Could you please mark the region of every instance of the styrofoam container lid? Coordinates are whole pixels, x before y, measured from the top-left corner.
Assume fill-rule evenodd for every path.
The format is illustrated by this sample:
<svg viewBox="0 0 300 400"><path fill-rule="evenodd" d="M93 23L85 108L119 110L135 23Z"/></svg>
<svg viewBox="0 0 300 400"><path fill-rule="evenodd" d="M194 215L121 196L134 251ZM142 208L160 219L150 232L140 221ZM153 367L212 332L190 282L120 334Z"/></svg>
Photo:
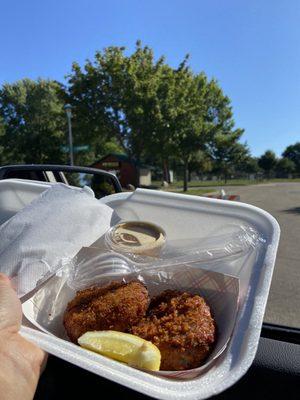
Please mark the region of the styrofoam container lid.
<svg viewBox="0 0 300 400"><path fill-rule="evenodd" d="M245 374L254 359L257 348L275 262L280 233L280 229L276 220L268 213L256 207L241 203L149 190L139 189L132 193L122 193L109 196L99 200L114 209L112 225L122 220L133 220L150 221L163 227L168 238L175 240L193 237L205 238L232 226L250 225L260 233L266 242L258 251L246 256L242 261L242 268L235 269L235 264L228 263L204 266L228 274L236 272L240 280L241 296L238 313L232 338L226 351L206 373L192 380L181 381L159 377L138 370L134 370L125 365L90 352L62 339L38 331L24 325L21 330L22 335L52 354L106 378L158 399L176 400L185 399L189 400L204 399L221 392L230 387ZM0 218L4 220L9 207L6 201L1 200L1 181L0 184ZM22 191L25 185L10 180L10 184L16 195L22 199ZM38 190L43 191L43 185L39 185Z"/></svg>

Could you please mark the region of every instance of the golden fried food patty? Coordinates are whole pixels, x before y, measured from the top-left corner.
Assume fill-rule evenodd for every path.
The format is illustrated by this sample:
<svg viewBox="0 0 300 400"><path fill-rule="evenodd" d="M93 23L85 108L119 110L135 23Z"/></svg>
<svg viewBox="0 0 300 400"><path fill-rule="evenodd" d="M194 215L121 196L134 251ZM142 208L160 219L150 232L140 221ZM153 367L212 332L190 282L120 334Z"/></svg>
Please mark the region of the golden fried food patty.
<svg viewBox="0 0 300 400"><path fill-rule="evenodd" d="M136 326L132 327L131 332L134 334L152 342L160 349L162 358L161 365L161 370L184 370L199 367L211 352L216 336L215 322L211 315L209 307L203 298L197 295L175 291L167 290L152 300L150 304L147 317L143 318Z"/></svg>
<svg viewBox="0 0 300 400"><path fill-rule="evenodd" d="M149 296L146 287L141 283L137 281L132 281L129 283L113 283L105 287L92 287L78 292L73 300L69 303L65 312L63 321L67 333L72 342L77 343L77 339L83 334L88 331L99 330L114 330L124 332L128 331L130 327L138 323L141 318L145 316L149 303Z"/></svg>

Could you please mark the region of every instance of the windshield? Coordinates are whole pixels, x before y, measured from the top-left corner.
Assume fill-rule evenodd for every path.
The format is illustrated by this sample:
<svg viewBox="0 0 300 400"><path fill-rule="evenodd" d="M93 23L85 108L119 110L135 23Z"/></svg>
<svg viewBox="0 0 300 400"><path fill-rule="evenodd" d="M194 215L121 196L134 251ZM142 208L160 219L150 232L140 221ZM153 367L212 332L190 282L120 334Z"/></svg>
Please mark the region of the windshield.
<svg viewBox="0 0 300 400"><path fill-rule="evenodd" d="M124 190L132 190L139 187L234 200L252 204L268 211L279 221L282 235L264 322L300 327L300 268L300 120L300 62L299 41L300 2L293 0L287 2L259 1L243 2L233 1L160 1L142 2L137 0L104 2L78 2L63 0L58 3L29 0L15 5L11 2L3 2L1 9L3 18L0 26L2 58L0 74L0 165L15 164L66 164L104 169L117 176ZM100 177L89 177L77 175L65 176L69 185L90 185L99 198L114 192L114 188ZM38 180L29 171L13 177ZM57 182L52 173L50 181Z"/></svg>

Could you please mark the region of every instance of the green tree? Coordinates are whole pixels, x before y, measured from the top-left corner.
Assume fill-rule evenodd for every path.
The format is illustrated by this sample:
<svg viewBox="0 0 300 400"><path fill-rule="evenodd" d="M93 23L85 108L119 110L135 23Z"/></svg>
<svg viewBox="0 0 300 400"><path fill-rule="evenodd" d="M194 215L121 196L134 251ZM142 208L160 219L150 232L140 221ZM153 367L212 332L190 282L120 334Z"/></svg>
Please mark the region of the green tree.
<svg viewBox="0 0 300 400"><path fill-rule="evenodd" d="M126 117L127 129L126 133L123 137L123 146L127 145L130 156L135 158L138 164L144 155L152 152L152 146L155 136L154 132L157 131L162 119L159 111L158 100L158 93L163 67L164 60L161 58L155 61L153 52L148 46L142 47L141 43L137 42L136 50L131 56L126 59L125 78L123 84L122 112Z"/></svg>
<svg viewBox="0 0 300 400"><path fill-rule="evenodd" d="M0 137L0 144L6 157L5 162L14 163L60 163L65 161L65 156L60 147L65 144L66 131L65 116L63 109L63 104L58 94L61 89L60 84L54 81L40 79L36 81L25 79L12 84L4 84L0 92L0 118L2 118L2 134Z"/></svg>
<svg viewBox="0 0 300 400"><path fill-rule="evenodd" d="M229 97L224 94L217 81L213 79L207 84L206 105L207 109L206 118L206 123L208 131L208 139L205 146L207 152L213 161L213 170L224 178L226 183L229 175L229 174L233 173L236 167L242 163L249 154L249 150L246 145L239 143L239 141L244 131L243 129L235 128L235 123L233 117L233 113L231 103Z"/></svg>
<svg viewBox="0 0 300 400"><path fill-rule="evenodd" d="M295 144L288 146L282 154L282 157L289 159L295 164L295 169L299 174L300 172L300 142L295 143Z"/></svg>
<svg viewBox="0 0 300 400"><path fill-rule="evenodd" d="M125 56L123 47L108 47L102 52L97 52L93 62L88 61L83 69L74 63L72 73L69 77L68 101L74 106L74 127L75 135L82 136L82 140L90 142L95 150L95 154L99 156L99 151L108 140L116 140L123 151L139 163L147 151L146 146L149 141L156 125L156 98L159 72L164 59L155 60L152 50L148 46L142 47L141 43L137 42L136 50L131 56Z"/></svg>
<svg viewBox="0 0 300 400"><path fill-rule="evenodd" d="M203 178L203 174L207 173L212 171L213 166L212 164L212 160L204 151L200 150L197 153L193 154L191 160L188 165L189 177L189 182L190 180L190 173L195 172Z"/></svg>
<svg viewBox="0 0 300 400"><path fill-rule="evenodd" d="M2 165L6 164L6 157L4 149L4 143L3 138L5 134L5 127L3 121L3 120L0 116L0 165Z"/></svg>
<svg viewBox="0 0 300 400"><path fill-rule="evenodd" d="M238 170L241 172L248 174L256 174L258 173L260 169L258 163L258 159L254 157L253 157L249 154L250 155L246 156L242 163L241 162L239 166L238 164Z"/></svg>
<svg viewBox="0 0 300 400"><path fill-rule="evenodd" d="M276 166L277 161L276 156L274 152L270 150L268 150L259 158L258 163L259 167L263 170L268 178L270 177L271 172L273 172Z"/></svg>
<svg viewBox="0 0 300 400"><path fill-rule="evenodd" d="M157 84L154 109L155 113L155 120L152 126L152 131L146 145L146 153L148 157L157 160L158 164L161 165L163 181L169 181L169 166L170 158L174 159L176 156L174 153L174 147L172 142L173 134L173 122L176 115L176 96L175 92L176 82L175 71L165 63L157 69Z"/></svg>
<svg viewBox="0 0 300 400"><path fill-rule="evenodd" d="M111 107L112 98L113 94L109 84L110 79L107 73L104 69L106 58L111 58L111 50L106 50L104 56L99 52L96 53L94 62L87 61L82 69L77 63L73 63L71 74L68 75L68 83L63 94L65 102L72 104L72 124L75 143L84 145L88 144L91 147L89 152L81 155L81 164L88 164L105 155L106 151L114 148L118 153L120 150L120 146L115 139L116 135L114 121L113 111ZM115 48L115 53L122 53L121 48Z"/></svg>
<svg viewBox="0 0 300 400"><path fill-rule="evenodd" d="M229 176L240 168L238 167L243 164L249 155L247 147L243 144L239 143L238 140L241 135L241 131L239 130L234 131L236 132L224 134L217 134L214 138L213 144L210 148L211 154L213 161L214 171L224 177L224 182L226 183Z"/></svg>
<svg viewBox="0 0 300 400"><path fill-rule="evenodd" d="M97 52L93 62L88 61L82 69L75 63L69 79L68 95L66 100L72 104L74 109L74 136L92 144L94 153L98 154L108 140L115 138L123 150L138 163L146 159L161 163L164 180L168 180L168 167L170 159L176 158L184 164L185 172L185 190L187 186L187 176L188 164L196 153L217 134L232 134L234 125L230 103L215 80L209 82L204 73L195 76L187 64L188 56L180 63L179 67L175 69L166 64L164 58L155 59L152 49L137 42L135 51L127 57L124 47L108 47L102 52Z"/></svg>
<svg viewBox="0 0 300 400"><path fill-rule="evenodd" d="M162 89L159 98L159 111L161 116L161 120L155 133L156 145L156 152L160 154L162 161L171 155L176 156L182 163L184 167L184 190L187 190L188 182L188 171L189 167L199 151L215 148L211 143L215 143L215 136L222 134L241 136L243 130L234 130L234 122L232 118L232 112L229 98L224 95L217 82L213 80L209 82L205 74L194 75L187 65L187 56L176 70L166 69L167 77L163 80Z"/></svg>
<svg viewBox="0 0 300 400"><path fill-rule="evenodd" d="M177 114L173 121L173 142L175 145L175 152L184 165L184 192L188 187L188 165L194 155L203 148L205 143L208 139L209 130L206 121L206 101L207 79L205 75L201 74L197 76L193 76L192 72L188 69L184 69L179 72L179 79L176 85L177 99Z"/></svg>
<svg viewBox="0 0 300 400"><path fill-rule="evenodd" d="M168 66L162 57L155 61L153 51L147 46L143 47L138 41L133 55L125 56L123 47L110 47L101 52L96 53L94 62L88 61L83 69L74 63L72 73L69 77L68 101L74 106L74 134L82 132L89 132L89 138L95 147L103 148L103 143L109 138L114 137L127 154L138 163L143 159L159 160L165 173L163 178L167 180L168 161L182 141L182 125L187 131L187 122L191 121L191 112L187 113L187 99L190 107L196 108L197 102L189 98L189 89L193 85L192 73L185 68L185 59L176 71ZM191 142L192 151L195 148Z"/></svg>
<svg viewBox="0 0 300 400"><path fill-rule="evenodd" d="M294 172L295 172L296 166L294 162L291 159L283 157L284 158L279 159L276 165L276 170L278 177L286 177Z"/></svg>

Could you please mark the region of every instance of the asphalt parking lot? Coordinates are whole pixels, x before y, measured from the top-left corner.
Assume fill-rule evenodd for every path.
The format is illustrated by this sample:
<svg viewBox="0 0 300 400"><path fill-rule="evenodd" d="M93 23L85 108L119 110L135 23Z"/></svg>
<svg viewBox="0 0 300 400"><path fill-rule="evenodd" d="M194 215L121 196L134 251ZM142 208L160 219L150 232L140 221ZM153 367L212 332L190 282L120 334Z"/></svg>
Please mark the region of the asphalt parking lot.
<svg viewBox="0 0 300 400"><path fill-rule="evenodd" d="M265 316L265 322L291 326L300 328L300 183L271 183L251 186L233 187L225 188L227 194L236 194L240 195L242 201L259 207L267 211L275 217L279 223L281 228L281 236L275 269L273 276L271 288Z"/></svg>

